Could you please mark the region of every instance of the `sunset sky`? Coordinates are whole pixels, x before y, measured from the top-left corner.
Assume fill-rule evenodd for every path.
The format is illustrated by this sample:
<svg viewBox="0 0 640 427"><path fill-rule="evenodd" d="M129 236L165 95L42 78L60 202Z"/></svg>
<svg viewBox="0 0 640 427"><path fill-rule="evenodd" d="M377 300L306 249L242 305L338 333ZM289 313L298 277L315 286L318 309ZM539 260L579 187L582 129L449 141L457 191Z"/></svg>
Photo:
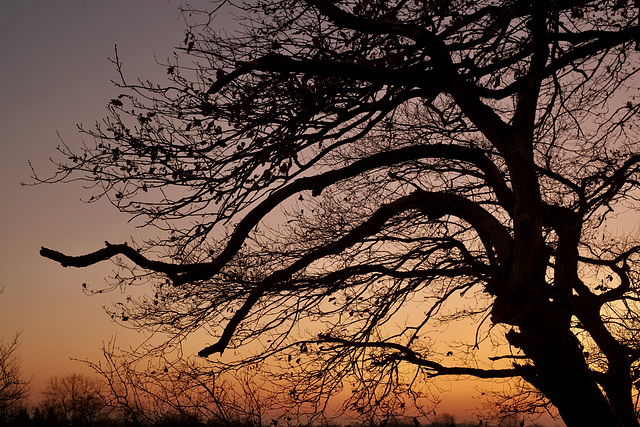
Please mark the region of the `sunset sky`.
<svg viewBox="0 0 640 427"><path fill-rule="evenodd" d="M29 0L3 3L0 20L0 191L3 206L0 215L0 290L0 337L8 338L21 330L21 351L25 375L33 376L34 400L49 376L87 370L81 363L69 361L69 357L97 359L101 344L115 334L124 342L128 332L112 323L101 307L121 297L119 293L89 297L83 294L81 284L85 282L99 288L112 267L108 264L85 270L66 270L37 254L41 245L72 253L98 249L104 240L122 242L139 232L106 203L87 205L80 200L90 196L79 184L25 187L19 183L30 181L29 160L44 177L53 170L48 159L56 156L57 133L70 144L79 144L84 137L77 132L76 125L81 123L90 126L105 115L107 102L119 93L110 81L116 78L115 68L107 58L113 58L115 44L129 77L163 78L165 69L155 63L172 55L173 47L180 44L184 33L184 22L180 16L178 0L66 0L62 1Z"/></svg>
<svg viewBox="0 0 640 427"><path fill-rule="evenodd" d="M184 22L179 13L180 0L24 0L4 3L0 19L0 194L2 201L0 216L0 316L0 336L7 340L20 331L22 364L25 375L33 378L32 400L36 401L49 376L76 372L89 373L84 365L69 358L99 360L101 345L117 335L119 344L135 344L143 337L113 324L102 308L125 297L118 292L91 296L83 294L82 282L98 289L113 267L108 263L84 270L67 269L38 255L41 245L74 255L99 249L105 240L120 244L141 232L107 203L85 204L91 193L83 190L80 184L24 186L20 182L31 183L29 162L45 177L53 170L48 158L55 157L59 136L71 145L78 145L85 137L77 132L76 124L83 124L89 127L105 116L107 103L121 92L110 81L117 78L115 68L108 58L113 58L116 44L128 77L158 80L166 77L165 67L155 63L171 56L184 37ZM468 384L455 388L463 392L449 393L443 408L451 412L459 408L472 409L478 404L473 386ZM473 419L471 411L459 411L458 420Z"/></svg>

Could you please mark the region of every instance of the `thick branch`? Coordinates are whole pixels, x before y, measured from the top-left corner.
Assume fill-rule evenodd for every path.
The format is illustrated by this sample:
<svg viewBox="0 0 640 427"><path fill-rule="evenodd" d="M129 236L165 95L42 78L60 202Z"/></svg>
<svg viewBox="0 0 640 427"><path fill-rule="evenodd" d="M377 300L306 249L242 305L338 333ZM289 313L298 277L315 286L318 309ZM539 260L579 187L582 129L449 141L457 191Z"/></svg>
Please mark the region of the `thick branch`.
<svg viewBox="0 0 640 427"><path fill-rule="evenodd" d="M176 274L184 270L184 266L168 263L158 261L150 260L142 255L136 250L126 244L112 244L105 242L106 247L88 254L77 256L70 256L54 250L43 247L40 250L40 255L50 259L59 263L64 267L86 267L109 259L118 255L123 255L139 266L146 269L166 274L172 279L176 277Z"/></svg>
<svg viewBox="0 0 640 427"><path fill-rule="evenodd" d="M521 372L517 368L507 369L485 369L465 367L461 366L457 367L448 367L434 361L426 359L411 349L403 345L389 342L362 342L352 341L327 335L319 335L319 343L337 343L348 347L361 348L375 348L396 350L397 352L387 356L387 360L402 360L431 370L429 376L434 377L438 376L451 375L459 376L464 375L472 376L485 379L498 378L509 378L521 376Z"/></svg>
<svg viewBox="0 0 640 427"><path fill-rule="evenodd" d="M425 80L430 82L431 96L437 95L442 90L442 85L436 84L440 79L435 70L411 69L399 69L383 66L362 65L338 61L310 59L295 59L281 54L271 53L254 61L245 63L237 72L242 74L242 70L256 70L272 72L301 73L308 75L328 77L335 77L393 85L401 85L406 88L417 87L424 87ZM217 81L211 90L219 85Z"/></svg>
<svg viewBox="0 0 640 427"><path fill-rule="evenodd" d="M423 158L445 158L461 160L473 164L484 172L486 178L508 211L511 204L511 194L496 166L487 158L481 150L463 147L436 144L429 146L424 145L407 147L396 150L374 154L341 169L329 171L315 176L301 178L276 191L250 211L237 225L224 250L212 262L188 264L174 264L150 260L125 244L111 245L90 254L79 256L69 256L47 248L41 248L41 255L58 262L65 266L83 267L103 261L117 255L124 255L139 266L153 271L167 274L176 286L195 280L205 280L216 274L237 252L253 228L271 211L290 196L309 189L316 195L321 193L323 189L342 180L356 176L367 171Z"/></svg>

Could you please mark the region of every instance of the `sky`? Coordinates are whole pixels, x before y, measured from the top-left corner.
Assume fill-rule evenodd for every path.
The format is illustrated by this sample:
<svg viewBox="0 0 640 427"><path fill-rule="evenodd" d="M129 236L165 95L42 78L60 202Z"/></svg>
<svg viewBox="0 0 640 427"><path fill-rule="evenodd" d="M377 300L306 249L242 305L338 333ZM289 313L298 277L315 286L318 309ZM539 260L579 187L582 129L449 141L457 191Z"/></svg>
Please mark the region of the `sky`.
<svg viewBox="0 0 640 427"><path fill-rule="evenodd" d="M55 157L60 137L72 144L81 143L83 136L78 133L76 125L83 124L89 127L106 115L106 104L120 92L111 81L117 77L115 68L108 58L113 58L116 44L127 76L154 79L163 78L166 69L155 63L172 55L184 37L184 22L179 13L180 2L172 0L24 0L4 3L0 15L0 161L0 290L0 337L7 339L20 331L22 365L26 376L33 377L35 399L48 377L73 372L85 372L87 368L69 358L98 358L101 344L117 334L118 340L135 342L136 334L112 324L102 308L121 295L108 294L89 297L83 294L81 285L85 282L96 287L104 285L104 278L113 268L107 263L90 269L70 270L39 256L39 247L44 246L72 254L101 248L105 240L120 243L139 232L127 219L105 203L88 204L81 202L91 195L78 184L31 186L22 186L21 182L30 182L29 160L44 177L53 170L49 158Z"/></svg>
<svg viewBox="0 0 640 427"><path fill-rule="evenodd" d="M0 290L0 338L8 339L20 331L22 367L26 377L32 377L32 401L36 402L48 378L73 372L90 373L85 365L72 359L100 360L100 347L116 336L121 345L135 345L142 337L113 323L103 309L124 296L117 292L90 296L83 294L82 282L99 289L113 267L108 263L85 269L67 269L38 255L41 245L70 254L80 254L101 248L105 240L118 244L140 234L139 230L107 203L84 204L91 194L78 184L25 186L20 183L31 183L29 161L44 177L53 170L49 158L55 157L60 138L74 145L87 138L76 131L78 123L89 127L106 116L107 103L121 92L110 81L118 77L111 61L116 44L127 77L157 80L165 78L166 68L155 63L171 56L184 37L184 20L179 16L179 0L22 0L4 3L0 19L0 167ZM478 403L473 385L454 385L443 385L448 392L443 409L455 413L460 408L474 409ZM458 419L472 418L471 411L459 410Z"/></svg>

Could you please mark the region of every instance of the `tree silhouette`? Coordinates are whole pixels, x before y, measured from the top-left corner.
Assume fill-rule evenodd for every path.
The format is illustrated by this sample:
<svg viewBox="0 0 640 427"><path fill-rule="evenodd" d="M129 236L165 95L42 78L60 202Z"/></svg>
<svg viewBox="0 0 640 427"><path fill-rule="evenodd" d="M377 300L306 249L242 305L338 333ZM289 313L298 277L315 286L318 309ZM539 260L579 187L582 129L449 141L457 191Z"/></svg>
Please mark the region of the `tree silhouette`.
<svg viewBox="0 0 640 427"><path fill-rule="evenodd" d="M123 287L150 282L149 295L113 311L112 317L133 326L169 333L168 342L178 342L196 331L208 331L212 341L198 353L203 357L245 347L251 350L242 362L270 359L292 383L290 398L318 403L350 383L349 407L360 412L403 407L402 395L420 400L417 388L433 377L519 378L553 404L568 425L637 425L635 384L638 379L638 240L619 228L618 216L638 208L638 103L636 99L639 50L638 2L624 0L504 1L465 1L261 0L234 5L220 0L213 12L187 11L192 20L184 41L184 55L166 63L168 84L120 81L124 93L110 102L110 116L94 130L83 130L95 140L76 149L62 144L58 173L45 182L81 180L96 190L92 200L106 197L117 207L160 229L158 238L133 245L109 243L94 252L74 257L43 247L41 254L66 266L83 267L112 258L122 267L113 284ZM467 319L478 325L466 349L443 347L430 335L447 323ZM227 14L243 17L228 34L216 29ZM491 347L491 360L477 348Z"/></svg>
<svg viewBox="0 0 640 427"><path fill-rule="evenodd" d="M74 373L58 377L57 376L50 378L43 393L43 399L40 405L40 413L45 414L47 422L53 422L59 425L74 427L81 427L92 426L106 415L105 410L105 405L101 397L102 386L98 380L81 374Z"/></svg>
<svg viewBox="0 0 640 427"><path fill-rule="evenodd" d="M26 405L26 400L29 395L30 382L23 377L19 354L17 353L19 345L19 334L16 334L11 340L7 341L0 339L0 426L11 425L14 419Z"/></svg>
<svg viewBox="0 0 640 427"><path fill-rule="evenodd" d="M247 369L236 371L231 375L220 376L202 361L183 358L170 358L165 355L155 358L147 358L141 359L134 353L122 351L113 342L102 349L104 358L99 362L84 361L108 384L102 396L107 407L120 414L119 419L129 421L135 425L155 425L174 424L184 426L190 425L225 426L256 426L263 425L262 420L274 405L255 375L256 371Z"/></svg>

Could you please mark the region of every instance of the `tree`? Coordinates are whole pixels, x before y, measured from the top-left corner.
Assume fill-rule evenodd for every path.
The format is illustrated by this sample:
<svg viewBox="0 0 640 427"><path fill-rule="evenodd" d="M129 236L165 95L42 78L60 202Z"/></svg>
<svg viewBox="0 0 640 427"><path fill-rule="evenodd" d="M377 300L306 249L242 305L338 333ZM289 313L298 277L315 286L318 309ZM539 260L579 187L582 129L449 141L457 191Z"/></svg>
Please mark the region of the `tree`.
<svg viewBox="0 0 640 427"><path fill-rule="evenodd" d="M173 358L165 357L140 359L130 352L125 352L115 347L115 342L103 348L104 360L98 363L86 361L89 367L102 377L107 386L102 396L107 407L120 414L122 420L130 421L135 425L157 425L172 424L184 426L190 425L225 426L262 426L262 420L273 406L265 387L258 380L255 369L238 371L231 375L219 376L201 361L184 358Z"/></svg>
<svg viewBox="0 0 640 427"><path fill-rule="evenodd" d="M432 423L431 423L433 427L455 427L456 425L455 418L452 414L444 413L445 414L440 414L433 418Z"/></svg>
<svg viewBox="0 0 640 427"><path fill-rule="evenodd" d="M105 415L103 410L105 406L100 394L102 387L96 379L80 374L73 373L63 376L50 378L43 394L40 413L46 414L48 421L54 421L62 425L73 427L79 427L92 426Z"/></svg>
<svg viewBox="0 0 640 427"><path fill-rule="evenodd" d="M187 11L191 19L182 50L191 61L172 59L166 64L169 83L121 82L123 93L109 103L110 115L98 128L84 130L96 142L75 148L62 144L58 173L45 182L82 180L121 210L159 228L159 238L132 245L113 244L77 257L42 247L41 254L66 266L82 267L113 258L121 267L114 284L123 288L151 281L148 295L112 312L113 318L137 327L168 333L167 343L179 342L196 331L208 331L212 341L198 353L204 358L231 349L249 348L243 360L216 359L225 365L269 359L293 385L288 395L321 406L327 396L349 387L348 407L360 412L379 411L389 414L424 396L418 388L441 376L521 380L551 403L568 425L637 425L638 338L638 240L619 228L616 218L637 209L639 166L637 80L639 53L638 2L624 0L504 1L465 1L261 0L234 5L220 0L212 12ZM429 336L445 324L467 319L480 325L467 344L452 351ZM228 13L244 17L229 34L216 31Z"/></svg>
<svg viewBox="0 0 640 427"><path fill-rule="evenodd" d="M29 395L29 381L24 379L22 371L20 358L17 352L19 347L19 334L17 334L9 341L4 341L4 339L0 339L0 425L8 425L12 422L13 418L19 414L22 409L26 407L26 400Z"/></svg>

